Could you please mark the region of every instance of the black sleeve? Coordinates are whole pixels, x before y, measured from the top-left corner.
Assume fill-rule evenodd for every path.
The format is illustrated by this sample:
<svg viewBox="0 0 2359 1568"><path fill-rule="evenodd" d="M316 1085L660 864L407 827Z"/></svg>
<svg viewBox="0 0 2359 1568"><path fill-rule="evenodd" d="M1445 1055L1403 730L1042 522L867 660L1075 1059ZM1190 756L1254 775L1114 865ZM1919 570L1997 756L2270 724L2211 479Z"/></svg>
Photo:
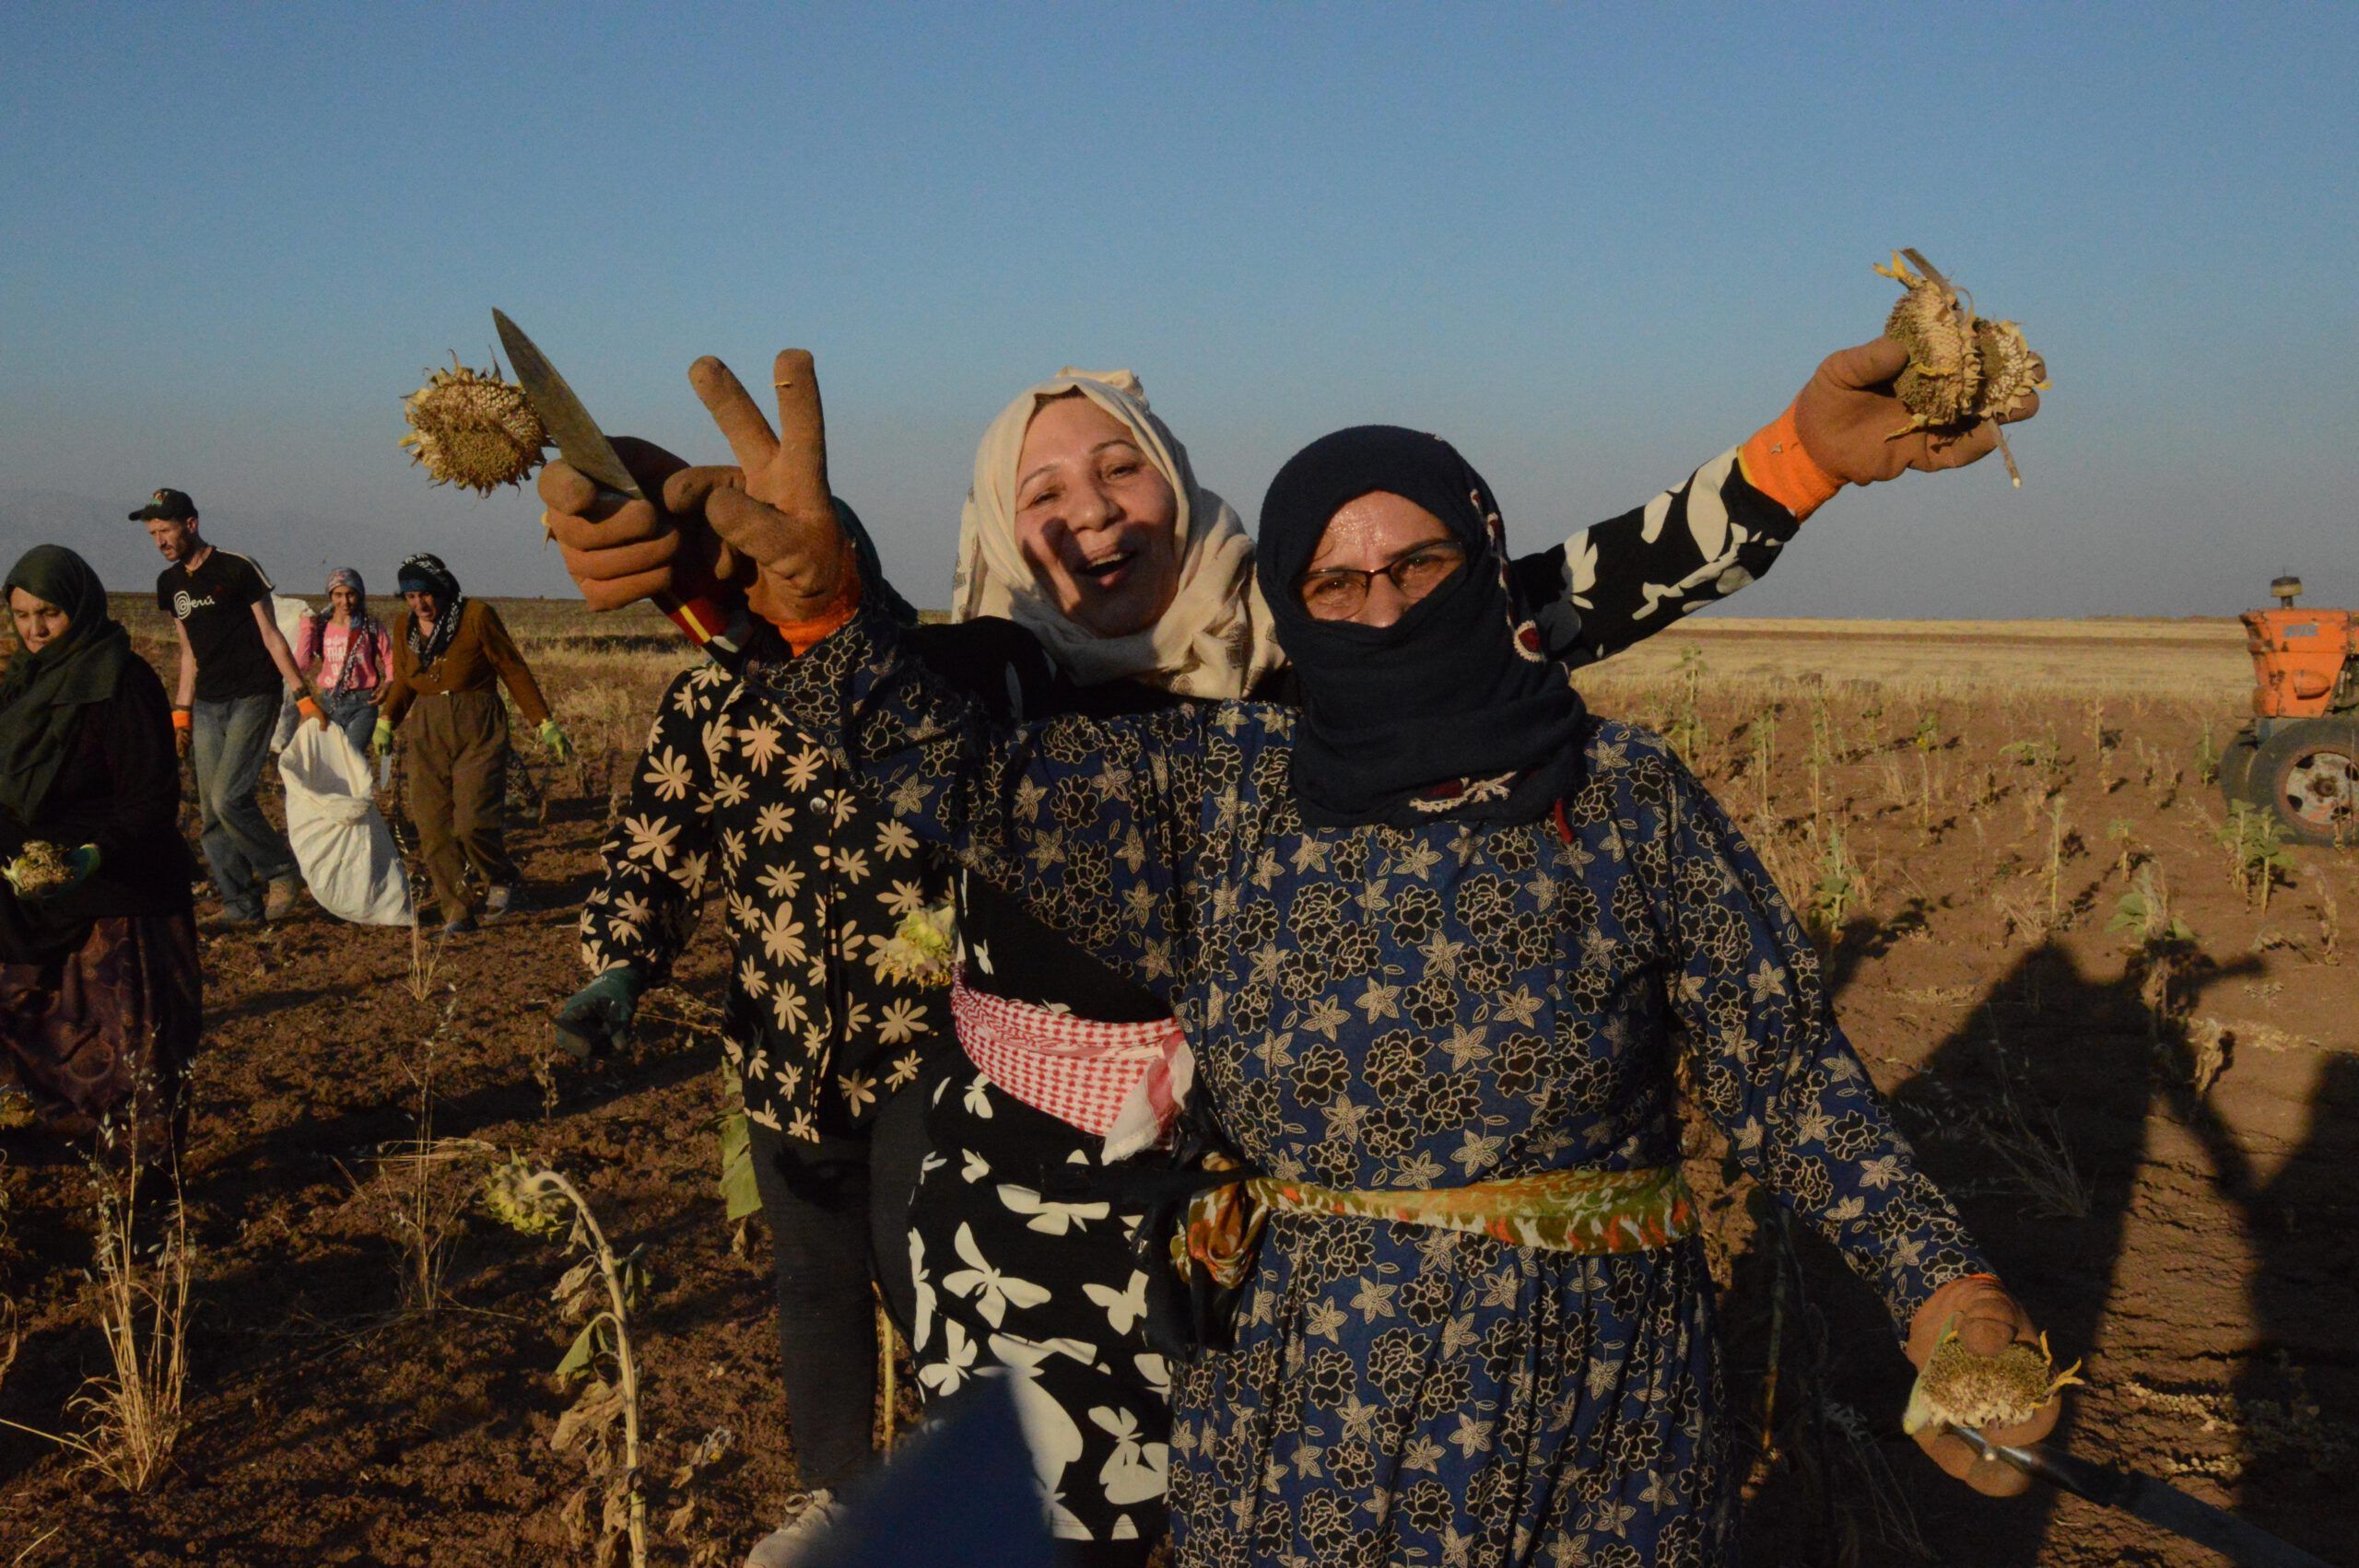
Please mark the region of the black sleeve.
<svg viewBox="0 0 2359 1568"><path fill-rule="evenodd" d="M171 568L158 575L157 581L156 597L158 607L163 614L177 617L172 594L169 586L172 572Z"/></svg>
<svg viewBox="0 0 2359 1568"><path fill-rule="evenodd" d="M1769 571L1800 524L1791 512L1750 486L1731 448L1680 485L1629 512L1590 527L1563 544L1515 561L1510 568L1520 601L1532 608L1550 653L1576 668L1612 655L1676 623L1688 613L1733 593Z"/></svg>
<svg viewBox="0 0 2359 1568"><path fill-rule="evenodd" d="M170 707L160 680L142 660L128 665L112 700L93 708L89 719L101 726L109 784L103 814L88 837L99 848L102 864L129 872L136 857L151 853L159 834L175 832L180 802L179 773Z"/></svg>
<svg viewBox="0 0 2359 1568"><path fill-rule="evenodd" d="M908 631L907 645L929 669L933 670L995 719L1012 721L1042 713L1056 683L1055 671L1036 637L1011 620L986 616L964 622L923 624Z"/></svg>

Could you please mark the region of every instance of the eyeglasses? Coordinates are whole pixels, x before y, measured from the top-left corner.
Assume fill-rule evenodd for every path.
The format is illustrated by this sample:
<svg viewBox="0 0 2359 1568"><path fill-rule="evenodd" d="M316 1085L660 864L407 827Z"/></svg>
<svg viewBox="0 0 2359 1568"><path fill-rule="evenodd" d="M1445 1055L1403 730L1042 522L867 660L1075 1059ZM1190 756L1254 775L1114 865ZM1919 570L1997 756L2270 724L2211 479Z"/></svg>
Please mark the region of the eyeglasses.
<svg viewBox="0 0 2359 1568"><path fill-rule="evenodd" d="M1435 542L1414 546L1381 568L1370 569L1338 568L1324 568L1306 573L1297 584L1297 593L1313 618L1323 620L1347 620L1356 615L1365 605L1375 577L1386 577L1403 600L1414 603L1433 592L1465 565L1466 554L1462 547L1452 542Z"/></svg>

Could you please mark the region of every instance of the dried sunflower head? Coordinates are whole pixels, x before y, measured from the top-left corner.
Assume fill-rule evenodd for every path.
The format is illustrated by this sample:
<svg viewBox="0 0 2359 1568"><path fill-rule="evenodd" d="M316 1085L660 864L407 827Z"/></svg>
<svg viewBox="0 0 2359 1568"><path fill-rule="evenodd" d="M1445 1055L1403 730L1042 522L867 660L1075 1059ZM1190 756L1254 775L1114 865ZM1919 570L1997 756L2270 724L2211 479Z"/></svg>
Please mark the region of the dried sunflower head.
<svg viewBox="0 0 2359 1568"><path fill-rule="evenodd" d="M549 438L522 388L500 378L497 368L483 373L458 364L455 356L451 369L432 371L428 384L405 399L404 413L412 432L400 442L439 484L453 484L487 496L500 485L519 485L537 466Z"/></svg>
<svg viewBox="0 0 2359 1568"><path fill-rule="evenodd" d="M2055 1371L2045 1334L2036 1346L2017 1342L1993 1357L1971 1352L1959 1338L1954 1316L1919 1375L1902 1422L1906 1433L1913 1434L1929 1425L1959 1425L1980 1430L2010 1427L2025 1423L2062 1388L2083 1384L2077 1362L2060 1374Z"/></svg>
<svg viewBox="0 0 2359 1568"><path fill-rule="evenodd" d="M1884 335L1907 348L1909 359L1894 387L1912 418L1895 436L1921 428L1957 433L2001 414L2033 391L2047 390L2038 357L2030 350L2017 322L1979 319L1961 291L1914 250L1894 253L1890 266L1877 265L1874 271L1901 284L1904 292L1887 319Z"/></svg>
<svg viewBox="0 0 2359 1568"><path fill-rule="evenodd" d="M7 869L8 879L22 897L38 897L72 881L76 868L65 850L56 844L32 839L25 844L18 857Z"/></svg>
<svg viewBox="0 0 2359 1568"><path fill-rule="evenodd" d="M520 1156L511 1154L506 1163L495 1168L484 1183L483 1200L487 1211L505 1226L524 1235L549 1235L566 1227L568 1207L560 1196L544 1187L533 1167Z"/></svg>

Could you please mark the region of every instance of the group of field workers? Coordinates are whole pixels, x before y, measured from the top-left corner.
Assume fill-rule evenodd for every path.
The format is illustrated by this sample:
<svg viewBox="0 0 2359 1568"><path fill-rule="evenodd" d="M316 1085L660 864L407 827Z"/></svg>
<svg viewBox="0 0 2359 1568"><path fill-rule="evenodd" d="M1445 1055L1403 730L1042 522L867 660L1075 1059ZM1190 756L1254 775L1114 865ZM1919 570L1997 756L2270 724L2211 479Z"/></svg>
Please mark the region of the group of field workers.
<svg viewBox="0 0 2359 1568"><path fill-rule="evenodd" d="M88 563L63 544L29 550L5 579L17 644L0 681L0 1020L18 1088L42 1120L149 1163L171 1156L185 1124L182 1082L200 1031L202 986L193 885L197 868L179 828L181 763L194 774L205 860L220 903L201 923L215 930L262 925L297 913L309 869L255 798L282 711L323 732L303 744L349 747L355 766L407 733L407 805L439 907L431 917L452 934L518 908L518 872L504 848L501 810L510 742L499 682L553 752L568 747L532 675L490 604L468 599L439 558L414 555L399 567L405 608L388 627L370 614L361 574L345 568L328 578L325 611L302 616L288 636L273 615L273 581L253 559L211 544L187 493L165 487L135 512L168 564L155 585L158 607L173 620L180 658L172 694L137 654Z"/></svg>
<svg viewBox="0 0 2359 1568"><path fill-rule="evenodd" d="M557 462L538 480L550 528L593 609L659 596L734 617L663 696L581 921L589 981L557 1013L575 1048L603 1049L669 976L709 895L726 905L725 1049L743 1091L775 1265L784 1394L804 1489L747 1561L768 1568L811 1559L871 1456L877 1346L872 1281L907 1335L930 1406L997 1378L1013 1387L1057 1550L1071 1563L1715 1563L1731 1560L1737 1483L1695 1205L1678 1169L1677 1060L1755 1177L1825 1234L1886 1300L1899 1344L1919 1365L1947 1338L1986 1356L2037 1335L1902 1137L1833 1017L1815 951L1728 816L1659 738L1589 712L1565 677L1756 579L1838 489L1976 462L1997 436L1916 431L1893 392L1906 352L1883 340L1832 355L1777 419L1667 492L1532 556L1508 555L1498 500L1461 451L1432 434L1362 426L1313 440L1278 472L1251 538L1128 373L1068 370L1017 393L983 431L959 525L948 624L919 624L827 475L815 368L792 350L774 368L779 428L717 359L689 372L735 463L699 468L642 442L618 442L648 500L624 497ZM1993 1493L2022 1483L1934 1426L1918 1439L1942 1468ZM2053 1402L1995 1439L2028 1442L2054 1424Z"/></svg>

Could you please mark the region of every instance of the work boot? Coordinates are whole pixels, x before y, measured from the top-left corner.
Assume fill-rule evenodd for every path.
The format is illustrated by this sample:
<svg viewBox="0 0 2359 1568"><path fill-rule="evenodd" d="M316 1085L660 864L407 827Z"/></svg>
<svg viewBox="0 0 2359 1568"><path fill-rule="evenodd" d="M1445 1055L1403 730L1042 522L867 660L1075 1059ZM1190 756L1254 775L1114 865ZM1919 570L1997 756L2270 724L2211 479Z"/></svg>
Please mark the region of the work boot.
<svg viewBox="0 0 2359 1568"><path fill-rule="evenodd" d="M750 1550L745 1568L792 1568L806 1560L843 1514L832 1490L822 1488L808 1493L802 1508L777 1530L761 1539Z"/></svg>
<svg viewBox="0 0 2359 1568"><path fill-rule="evenodd" d="M481 921L486 924L496 923L511 914L523 912L529 906L518 895L515 884L493 884L487 888L480 913Z"/></svg>
<svg viewBox="0 0 2359 1568"><path fill-rule="evenodd" d="M211 931L258 927L264 923L264 916L257 914L240 914L225 907L207 912L199 919L197 924L201 930Z"/></svg>
<svg viewBox="0 0 2359 1568"><path fill-rule="evenodd" d="M292 876L276 878L270 883L263 912L263 919L273 922L284 919L294 913L302 890L301 880Z"/></svg>

